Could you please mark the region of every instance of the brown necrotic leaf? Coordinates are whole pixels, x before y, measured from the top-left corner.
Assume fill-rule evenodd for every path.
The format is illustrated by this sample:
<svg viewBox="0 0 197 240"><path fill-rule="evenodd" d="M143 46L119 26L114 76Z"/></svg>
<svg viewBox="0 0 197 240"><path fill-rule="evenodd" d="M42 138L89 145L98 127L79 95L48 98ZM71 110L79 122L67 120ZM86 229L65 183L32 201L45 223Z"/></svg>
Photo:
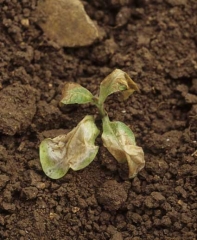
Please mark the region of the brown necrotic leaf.
<svg viewBox="0 0 197 240"><path fill-rule="evenodd" d="M110 74L101 82L100 89L100 94L99 99L100 103L103 103L110 94L117 92L121 92L123 96L124 100L125 100L135 91L139 91L139 89L137 85L128 75L128 74L123 71L119 69L116 69Z"/></svg>
<svg viewBox="0 0 197 240"><path fill-rule="evenodd" d="M132 178L136 176L139 171L143 168L145 164L143 148L136 146L135 139L134 135L130 128L123 123L118 121L112 122L111 123L107 115L103 119L103 131L102 138L104 145L117 161L121 163L128 162L129 170L129 178Z"/></svg>
<svg viewBox="0 0 197 240"><path fill-rule="evenodd" d="M76 171L84 168L92 162L96 155L98 151L98 146L94 145L95 140L99 133L99 131L95 125L94 120L92 116L86 116L73 130L66 135L61 135L53 139L48 138L48 139L43 140L40 146L40 159L43 170L47 176L53 179L57 179L63 177L67 172L70 168Z"/></svg>

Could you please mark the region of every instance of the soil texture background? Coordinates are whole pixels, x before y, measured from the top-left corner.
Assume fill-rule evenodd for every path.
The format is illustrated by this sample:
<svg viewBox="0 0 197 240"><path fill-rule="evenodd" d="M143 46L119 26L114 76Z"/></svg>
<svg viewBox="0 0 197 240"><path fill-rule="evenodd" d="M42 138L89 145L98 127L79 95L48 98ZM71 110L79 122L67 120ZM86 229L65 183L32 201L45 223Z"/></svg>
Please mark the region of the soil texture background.
<svg viewBox="0 0 197 240"><path fill-rule="evenodd" d="M193 240L197 239L197 87L197 0L127 0L123 1L103 0L84 1L86 12L104 31L103 39L90 46L81 48L61 48L46 37L42 30L38 27L35 12L38 0L0 0L0 239L19 240L136 240ZM98 114L93 106L74 106L62 109L58 105L63 84L69 80L79 83L94 93L97 92L100 82L116 68L122 69L138 84L141 92L133 94L126 102L121 102L117 95L111 95L106 104L110 119L123 121L134 131L138 145L144 147L146 166L133 180L128 179L128 166L118 164L103 146L100 137L97 142L100 148L99 152L93 163L83 170L77 172L71 171L60 180L51 180L43 173L39 159L39 144L46 137L56 137L60 131L70 131L86 114Z"/></svg>

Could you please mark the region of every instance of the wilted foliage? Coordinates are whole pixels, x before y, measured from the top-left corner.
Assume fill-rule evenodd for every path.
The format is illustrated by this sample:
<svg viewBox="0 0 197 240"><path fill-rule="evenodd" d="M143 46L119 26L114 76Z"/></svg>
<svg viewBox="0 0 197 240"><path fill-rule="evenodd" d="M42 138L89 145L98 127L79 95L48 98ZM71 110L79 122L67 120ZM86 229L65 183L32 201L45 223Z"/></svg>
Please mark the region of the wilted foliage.
<svg viewBox="0 0 197 240"><path fill-rule="evenodd" d="M124 72L122 70L116 69L101 82L100 89L100 93L98 97L92 95L87 89L76 83L66 83L63 89L60 104L78 104L91 103L97 107L102 118L103 129L102 138L104 145L117 161L121 163L128 162L129 170L129 177L133 178L145 165L143 148L136 146L135 137L131 129L122 122L116 121L111 122L104 108L104 102L108 96L116 92L121 92L125 100L135 91L139 91L135 82ZM67 172L71 168L76 171L84 168L92 162L98 151L99 147L95 145L95 138L99 135L99 131L95 124L93 116L88 115L70 132L66 135L61 135L53 139L44 139L40 145L40 159L42 167L46 175L51 178L56 179L63 177Z"/></svg>

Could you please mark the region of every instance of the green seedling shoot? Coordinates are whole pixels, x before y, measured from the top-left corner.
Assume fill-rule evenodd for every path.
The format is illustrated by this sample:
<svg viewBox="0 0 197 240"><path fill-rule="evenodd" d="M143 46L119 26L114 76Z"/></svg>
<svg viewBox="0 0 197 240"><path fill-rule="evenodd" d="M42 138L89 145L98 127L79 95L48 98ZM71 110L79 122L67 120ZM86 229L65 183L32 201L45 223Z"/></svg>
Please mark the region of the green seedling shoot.
<svg viewBox="0 0 197 240"><path fill-rule="evenodd" d="M145 165L143 148L136 146L135 137L133 133L129 127L120 121L110 121L107 113L104 108L104 103L108 96L116 92L120 92L125 100L135 91L139 90L135 82L124 72L122 70L116 69L101 82L99 96L93 96L91 92L77 83L66 83L63 88L61 102L60 100L60 105L75 104L80 104L91 103L97 107L102 119L102 125L103 131L101 137L104 145L113 156L119 163L127 162L129 169L129 178L133 178ZM58 179L64 176L68 172L69 168L73 169L75 171L83 169L93 161L98 152L99 147L95 145L95 140L100 132L95 123L93 116L88 115L71 131L67 134L59 136L53 139L48 138L43 140L40 145L40 159L43 170L47 176L53 179Z"/></svg>

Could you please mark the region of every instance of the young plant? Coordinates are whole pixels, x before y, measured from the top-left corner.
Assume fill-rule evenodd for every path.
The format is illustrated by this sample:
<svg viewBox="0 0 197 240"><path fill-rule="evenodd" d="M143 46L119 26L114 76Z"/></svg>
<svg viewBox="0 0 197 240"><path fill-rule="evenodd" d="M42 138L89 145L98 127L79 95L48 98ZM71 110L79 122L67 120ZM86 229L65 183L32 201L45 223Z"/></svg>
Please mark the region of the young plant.
<svg viewBox="0 0 197 240"><path fill-rule="evenodd" d="M93 96L91 92L77 83L65 83L62 93L62 98L59 105L70 104L80 104L91 103L97 107L102 119L103 132L101 136L104 145L117 161L120 163L128 162L129 172L129 178L135 177L138 172L144 167L145 163L143 149L140 147L136 146L135 137L130 128L120 121L110 121L110 120L104 108L104 102L108 96L116 92L121 92L123 99L127 99L134 91L139 91L139 90L135 82L124 72L122 70L116 69L101 82L99 96ZM65 135L61 135L53 139L48 138L42 141L40 145L40 159L43 170L47 176L53 179L57 179L63 177L68 172L69 168L73 169L75 171L82 169L89 165L94 159L98 151L99 147L95 145L95 138L99 135L99 131L92 116L87 115L71 132Z"/></svg>

